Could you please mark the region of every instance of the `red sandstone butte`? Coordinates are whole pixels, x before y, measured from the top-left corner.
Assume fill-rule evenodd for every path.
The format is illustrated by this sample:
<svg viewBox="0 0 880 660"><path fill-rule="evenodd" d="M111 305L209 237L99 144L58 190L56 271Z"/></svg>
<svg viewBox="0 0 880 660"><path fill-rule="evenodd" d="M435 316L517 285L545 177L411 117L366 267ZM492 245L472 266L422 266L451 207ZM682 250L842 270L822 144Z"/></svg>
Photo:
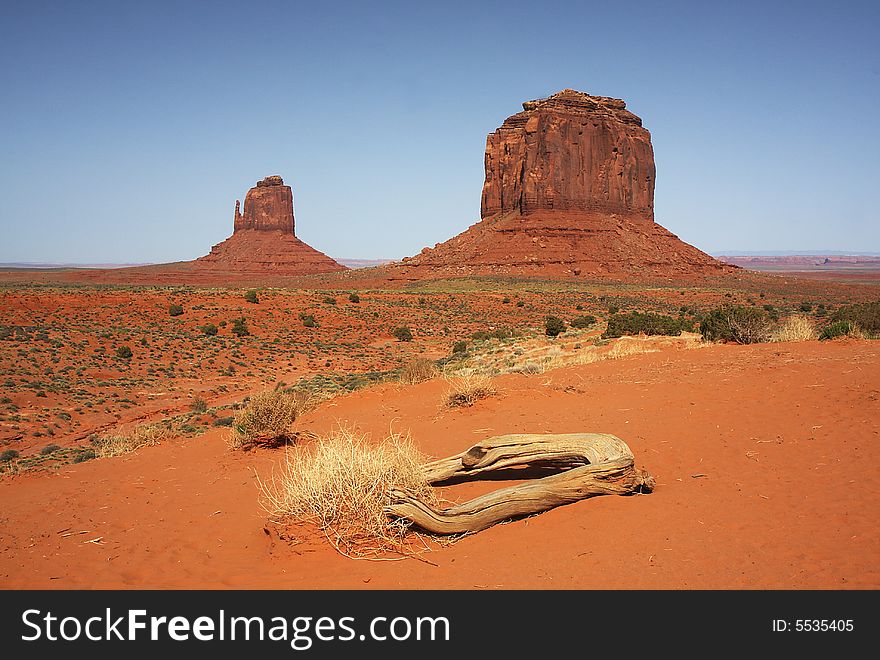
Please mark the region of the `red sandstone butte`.
<svg viewBox="0 0 880 660"><path fill-rule="evenodd" d="M240 208L240 203L237 199L235 203L233 236L214 246L209 254L196 260L194 264L197 268L207 270L298 275L333 272L347 269L334 260L303 242L295 236L295 226L292 191L279 176L269 176L260 181L246 193L243 213Z"/></svg>
<svg viewBox="0 0 880 660"><path fill-rule="evenodd" d="M459 235L395 266L402 278L481 275L624 276L674 276L719 273L732 269L679 239L654 221L655 164L650 136L639 117L627 110L624 101L566 89L547 98L523 103L524 110L506 119L487 139L480 221Z"/></svg>

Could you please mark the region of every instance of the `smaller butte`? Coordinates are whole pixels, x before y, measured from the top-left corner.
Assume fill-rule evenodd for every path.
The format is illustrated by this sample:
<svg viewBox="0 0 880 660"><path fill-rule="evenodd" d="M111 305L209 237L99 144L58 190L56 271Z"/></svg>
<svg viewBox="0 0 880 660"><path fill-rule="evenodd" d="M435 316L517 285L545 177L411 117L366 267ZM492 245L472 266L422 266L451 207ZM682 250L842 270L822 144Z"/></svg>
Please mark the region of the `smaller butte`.
<svg viewBox="0 0 880 660"><path fill-rule="evenodd" d="M291 187L284 184L282 177L275 175L263 179L246 193L243 212L238 199L235 203L233 236L212 247L211 253L192 262L197 268L206 270L242 272L256 274L303 275L343 271L345 267L323 253L313 248L296 237Z"/></svg>

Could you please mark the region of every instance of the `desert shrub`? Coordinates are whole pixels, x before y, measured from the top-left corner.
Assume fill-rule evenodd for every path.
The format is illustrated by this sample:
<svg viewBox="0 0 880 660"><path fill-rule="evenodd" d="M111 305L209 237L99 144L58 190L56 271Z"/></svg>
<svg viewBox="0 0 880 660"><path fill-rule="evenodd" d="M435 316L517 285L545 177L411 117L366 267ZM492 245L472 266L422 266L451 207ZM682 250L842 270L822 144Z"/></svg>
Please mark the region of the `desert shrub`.
<svg viewBox="0 0 880 660"><path fill-rule="evenodd" d="M545 318L545 332L548 337L556 337L565 331L565 323L558 317L550 315Z"/></svg>
<svg viewBox="0 0 880 660"><path fill-rule="evenodd" d="M399 379L400 382L406 384L417 384L433 378L438 375L439 371L435 363L429 359L418 357L405 364L402 370Z"/></svg>
<svg viewBox="0 0 880 660"><path fill-rule="evenodd" d="M310 394L298 391L292 392L282 392L269 390L253 395L244 406L236 412L233 422L233 433L229 444L235 449L243 448L247 449L257 444L280 444L289 439L290 427L299 416L313 407L313 400Z"/></svg>
<svg viewBox="0 0 880 660"><path fill-rule="evenodd" d="M218 329L216 325L212 323L207 323L209 324L204 325L200 328L204 335L209 336L216 336L218 333Z"/></svg>
<svg viewBox="0 0 880 660"><path fill-rule="evenodd" d="M700 329L703 339L707 341L731 341L742 344L747 344L765 342L769 340L772 329L772 322L770 316L762 309L740 306L727 306L713 310L700 320Z"/></svg>
<svg viewBox="0 0 880 660"><path fill-rule="evenodd" d="M16 450L12 449L8 449L0 453L0 463L7 463L19 457L20 453Z"/></svg>
<svg viewBox="0 0 880 660"><path fill-rule="evenodd" d="M338 551L349 556L364 556L402 548L411 522L405 519L389 518L385 508L393 503L392 490L404 491L424 502L435 503L436 498L421 467L426 459L415 447L409 438L394 434L377 443L369 442L365 435L343 428L309 445L289 448L279 474L260 482L262 507L275 519L283 522L289 519L316 524L320 528Z"/></svg>
<svg viewBox="0 0 880 660"><path fill-rule="evenodd" d="M852 337L861 338L863 335L858 326L847 320L833 322L824 328L819 336L819 340L828 340L843 337Z"/></svg>
<svg viewBox="0 0 880 660"><path fill-rule="evenodd" d="M102 436L94 441L94 451L96 456L100 458L112 457L125 454L146 446L155 445L170 436L170 428L161 424L156 423L140 425L129 431L121 433L113 433Z"/></svg>
<svg viewBox="0 0 880 660"><path fill-rule="evenodd" d="M257 291L252 289L247 291L244 295L244 300L250 303L258 304L259 302Z"/></svg>
<svg viewBox="0 0 880 660"><path fill-rule="evenodd" d="M218 417L213 420L212 426L217 427L232 427L234 420L234 416L224 416L222 417Z"/></svg>
<svg viewBox="0 0 880 660"><path fill-rule="evenodd" d="M512 300L508 297L504 297L502 301L503 304L509 304L511 301Z"/></svg>
<svg viewBox="0 0 880 660"><path fill-rule="evenodd" d="M809 313L812 311L813 307L812 303L808 301L802 301L799 306L799 311L805 313Z"/></svg>
<svg viewBox="0 0 880 660"><path fill-rule="evenodd" d="M308 328L316 327L318 325L314 316L315 315L300 313L299 317L302 322L304 327L310 327Z"/></svg>
<svg viewBox="0 0 880 660"><path fill-rule="evenodd" d="M251 334L247 326L246 318L242 317L234 320L231 330L232 333L239 337L246 336Z"/></svg>
<svg viewBox="0 0 880 660"><path fill-rule="evenodd" d="M413 340L413 335L411 329L407 326L402 326L395 328L392 332L393 336L400 341L404 342L408 342Z"/></svg>
<svg viewBox="0 0 880 660"><path fill-rule="evenodd" d="M468 374L451 380L450 387L445 396L446 406L451 407L470 407L477 401L493 395L496 391L488 377L477 374Z"/></svg>
<svg viewBox="0 0 880 660"><path fill-rule="evenodd" d="M581 315L574 318L570 323L572 328L581 329L587 328L595 324L597 321L596 317L591 315Z"/></svg>
<svg viewBox="0 0 880 660"><path fill-rule="evenodd" d="M195 397L191 403L191 410L196 413L202 413L206 412L208 408L208 404L204 399L200 397Z"/></svg>
<svg viewBox="0 0 880 660"><path fill-rule="evenodd" d="M628 314L611 315L608 320L608 326L602 336L604 338L614 338L627 335L631 336L640 334L649 335L657 335L676 336L682 333L682 321L674 317L651 313L632 312Z"/></svg>
<svg viewBox="0 0 880 660"><path fill-rule="evenodd" d="M182 306L178 304L171 304L169 307L169 315L173 317L183 315L184 311Z"/></svg>
<svg viewBox="0 0 880 660"><path fill-rule="evenodd" d="M116 350L116 356L121 359L129 359L133 357L133 353L130 347L125 345L119 346Z"/></svg>
<svg viewBox="0 0 880 660"><path fill-rule="evenodd" d="M454 342L452 348L452 354L457 354L466 353L468 348L468 342L464 340L459 340Z"/></svg>
<svg viewBox="0 0 880 660"><path fill-rule="evenodd" d="M331 296L328 296L323 299L324 304L334 305L338 304L336 298Z"/></svg>
<svg viewBox="0 0 880 660"><path fill-rule="evenodd" d="M525 303L524 301L520 300L521 301L517 301L516 306L517 307L524 307Z"/></svg>
<svg viewBox="0 0 880 660"><path fill-rule="evenodd" d="M351 293L348 298L350 302L355 303L360 303L361 300L359 295L356 293Z"/></svg>
<svg viewBox="0 0 880 660"><path fill-rule="evenodd" d="M849 321L853 326L857 326L860 331L870 337L880 336L880 301L877 302L856 304L845 306L840 308L832 314L831 319L832 323L843 321Z"/></svg>
<svg viewBox="0 0 880 660"><path fill-rule="evenodd" d="M620 307L616 305L609 305L607 309L609 314L610 315L614 315L619 313L620 309Z"/></svg>
<svg viewBox="0 0 880 660"><path fill-rule="evenodd" d="M816 339L817 335L815 326L811 320L803 316L797 315L783 320L772 334L771 341L776 342L783 342L806 341Z"/></svg>
<svg viewBox="0 0 880 660"><path fill-rule="evenodd" d="M72 458L72 462L77 464L80 463L97 458L96 452L91 449L85 449L77 452Z"/></svg>
<svg viewBox="0 0 880 660"><path fill-rule="evenodd" d="M471 338L475 341L483 341L487 340L491 338L491 334L489 332L484 330L480 330L472 333Z"/></svg>
<svg viewBox="0 0 880 660"><path fill-rule="evenodd" d="M56 444L51 444L42 448L39 452L41 456L46 456L51 454L60 449L60 446Z"/></svg>

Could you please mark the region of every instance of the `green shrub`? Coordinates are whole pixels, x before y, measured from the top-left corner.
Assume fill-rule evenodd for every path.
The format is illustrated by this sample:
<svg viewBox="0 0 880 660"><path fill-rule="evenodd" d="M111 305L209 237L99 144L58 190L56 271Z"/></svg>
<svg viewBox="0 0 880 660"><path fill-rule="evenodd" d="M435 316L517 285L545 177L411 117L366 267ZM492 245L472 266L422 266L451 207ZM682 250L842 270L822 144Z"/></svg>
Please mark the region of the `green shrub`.
<svg viewBox="0 0 880 660"><path fill-rule="evenodd" d="M608 311L609 315L614 315L618 314L620 310L619 306L615 305L611 305L609 306L608 307Z"/></svg>
<svg viewBox="0 0 880 660"><path fill-rule="evenodd" d="M233 325L231 331L234 334L239 337L246 336L251 334L247 326L246 318L242 317L233 321Z"/></svg>
<svg viewBox="0 0 880 660"><path fill-rule="evenodd" d="M348 298L350 302L355 303L360 303L360 298L358 294L356 293L351 293Z"/></svg>
<svg viewBox="0 0 880 660"><path fill-rule="evenodd" d="M247 291L244 295L244 299L248 302L255 304L258 304L259 302L257 291L252 289Z"/></svg>
<svg viewBox="0 0 880 660"><path fill-rule="evenodd" d="M674 317L651 313L633 312L629 314L614 315L608 318L608 327L601 337L606 338L614 338L626 335L630 336L638 334L676 336L682 333L682 321Z"/></svg>
<svg viewBox="0 0 880 660"><path fill-rule="evenodd" d="M511 301L512 300L508 297L504 297L502 301L503 304L509 304Z"/></svg>
<svg viewBox="0 0 880 660"><path fill-rule="evenodd" d="M208 405L206 401L200 397L193 398L191 405L191 411L198 413L203 413L207 411Z"/></svg>
<svg viewBox="0 0 880 660"><path fill-rule="evenodd" d="M840 308L832 314L831 319L832 323L842 321L848 321L855 326L869 337L875 337L880 336L880 301L877 302L856 304L845 306Z"/></svg>
<svg viewBox="0 0 880 660"><path fill-rule="evenodd" d="M772 318L762 309L740 306L726 306L712 311L700 320L700 332L705 341L730 341L743 344L759 343L769 341L772 331Z"/></svg>
<svg viewBox="0 0 880 660"><path fill-rule="evenodd" d="M459 354L467 352L468 345L467 341L463 340L459 340L454 343L452 347L452 354Z"/></svg>
<svg viewBox="0 0 880 660"><path fill-rule="evenodd" d="M183 315L184 311L182 306L178 304L171 304L169 307L169 315L173 317Z"/></svg>
<svg viewBox="0 0 880 660"><path fill-rule="evenodd" d="M524 307L525 303L524 301L520 300L521 301L517 301L516 306L517 307Z"/></svg>
<svg viewBox="0 0 880 660"><path fill-rule="evenodd" d="M234 416L226 416L222 417L218 417L213 420L212 425L216 427L231 427L234 420Z"/></svg>
<svg viewBox="0 0 880 660"><path fill-rule="evenodd" d="M857 336L860 334L857 327L849 321L845 320L836 321L825 327L819 335L819 340L828 340L848 336Z"/></svg>
<svg viewBox="0 0 880 660"><path fill-rule="evenodd" d="M804 313L809 313L812 311L813 307L812 303L811 303L807 301L802 301L799 307L799 310Z"/></svg>
<svg viewBox="0 0 880 660"><path fill-rule="evenodd" d="M556 337L565 331L565 323L558 317L550 315L545 318L545 332L548 337Z"/></svg>
<svg viewBox="0 0 880 660"><path fill-rule="evenodd" d="M92 449L88 449L84 450L81 450L73 457L72 462L78 464L86 461L91 460L96 458L96 452Z"/></svg>
<svg viewBox="0 0 880 660"><path fill-rule="evenodd" d="M8 449L0 453L0 463L6 463L18 458L20 454L17 450L12 449Z"/></svg>
<svg viewBox="0 0 880 660"><path fill-rule="evenodd" d="M125 345L119 346L116 350L116 356L121 359L129 359L133 357L133 353L130 347Z"/></svg>
<svg viewBox="0 0 880 660"><path fill-rule="evenodd" d="M301 313L299 317L303 324L303 326L311 328L316 327L318 325L314 316L309 314L305 314Z"/></svg>
<svg viewBox="0 0 880 660"><path fill-rule="evenodd" d="M200 327L204 335L209 336L215 336L218 334L218 330L217 326L212 323L209 323Z"/></svg>
<svg viewBox="0 0 880 660"><path fill-rule="evenodd" d="M394 329L392 333L394 337L398 339L398 341L402 341L408 342L413 340L413 335L410 328L407 326L401 326Z"/></svg>
<svg viewBox="0 0 880 660"><path fill-rule="evenodd" d="M328 296L323 299L324 304L336 305L337 303L336 298L331 296Z"/></svg>
<svg viewBox="0 0 880 660"><path fill-rule="evenodd" d="M587 328L595 324L597 321L596 317L589 315L582 315L574 318L570 323L571 327L579 329Z"/></svg>
<svg viewBox="0 0 880 660"><path fill-rule="evenodd" d="M60 449L60 446L56 444L51 444L44 447L40 450L40 455L45 456L49 455Z"/></svg>

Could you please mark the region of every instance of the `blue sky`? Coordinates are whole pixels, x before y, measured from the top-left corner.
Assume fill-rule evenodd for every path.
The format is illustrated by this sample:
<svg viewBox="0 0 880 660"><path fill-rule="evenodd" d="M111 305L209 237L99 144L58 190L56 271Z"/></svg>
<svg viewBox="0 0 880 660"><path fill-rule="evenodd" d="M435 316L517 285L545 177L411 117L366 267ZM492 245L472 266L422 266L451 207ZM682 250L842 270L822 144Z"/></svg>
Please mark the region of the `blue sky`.
<svg viewBox="0 0 880 660"><path fill-rule="evenodd" d="M293 187L298 236L334 257L402 257L455 235L479 219L485 137L524 102L568 87L623 99L651 131L657 164L656 221L703 250L880 250L877 194L880 159L880 3L876 2L443 2L115 2L5 2L0 5L0 137L0 196L2 200L0 261L86 262L159 262L196 258L231 233L234 201L264 175L279 174Z"/></svg>

